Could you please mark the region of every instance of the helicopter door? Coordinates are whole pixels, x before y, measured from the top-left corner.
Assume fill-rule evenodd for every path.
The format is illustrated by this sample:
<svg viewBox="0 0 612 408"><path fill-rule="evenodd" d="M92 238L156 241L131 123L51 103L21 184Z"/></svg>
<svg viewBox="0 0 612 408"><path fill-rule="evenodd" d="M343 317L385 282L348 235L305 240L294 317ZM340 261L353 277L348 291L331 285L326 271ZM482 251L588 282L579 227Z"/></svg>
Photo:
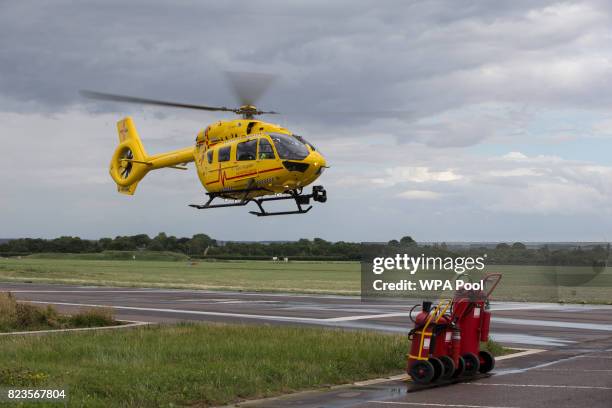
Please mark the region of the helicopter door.
<svg viewBox="0 0 612 408"><path fill-rule="evenodd" d="M257 139L252 139L247 141L236 143L236 166L235 175L233 181L233 189L241 190L252 187L254 180L257 176L257 163L256 159L257 153Z"/></svg>
<svg viewBox="0 0 612 408"><path fill-rule="evenodd" d="M219 147L211 148L212 154L206 157L206 170L205 177L206 182L205 184L207 188L217 191L225 188L227 173L232 163L230 162L231 146L227 146L223 147Z"/></svg>
<svg viewBox="0 0 612 408"><path fill-rule="evenodd" d="M258 182L264 185L271 185L274 177L274 171L283 168L279 164L271 143L266 137L260 137L258 144L257 160L258 176Z"/></svg>

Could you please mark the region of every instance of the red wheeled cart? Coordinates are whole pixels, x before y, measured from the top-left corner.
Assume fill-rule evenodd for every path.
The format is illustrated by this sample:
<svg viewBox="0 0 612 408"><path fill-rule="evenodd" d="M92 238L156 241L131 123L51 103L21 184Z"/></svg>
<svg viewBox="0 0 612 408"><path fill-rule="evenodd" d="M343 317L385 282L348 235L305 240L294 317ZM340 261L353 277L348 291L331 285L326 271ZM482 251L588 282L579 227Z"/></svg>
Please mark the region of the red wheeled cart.
<svg viewBox="0 0 612 408"><path fill-rule="evenodd" d="M412 309L410 314L415 326L408 335L411 342L411 348L408 355L407 370L415 383L423 384L435 381L446 375L445 366L441 359L434 355L433 351L436 347L437 341L442 330L450 323L449 316L446 312L451 307L451 300L442 301L432 310L432 302L424 301L422 305L422 310L417 314L416 318L412 318Z"/></svg>
<svg viewBox="0 0 612 408"><path fill-rule="evenodd" d="M415 326L408 336L412 342L407 364L407 372L416 384L426 384L439 380L450 380L463 376L471 377L479 373L486 373L494 369L495 359L488 351L480 350L480 343L488 341L490 322L489 300L491 294L501 279L502 274L487 274L483 279L483 288L479 290L457 290L452 300L442 300L432 309L432 302L423 302L422 310L414 319L410 314Z"/></svg>

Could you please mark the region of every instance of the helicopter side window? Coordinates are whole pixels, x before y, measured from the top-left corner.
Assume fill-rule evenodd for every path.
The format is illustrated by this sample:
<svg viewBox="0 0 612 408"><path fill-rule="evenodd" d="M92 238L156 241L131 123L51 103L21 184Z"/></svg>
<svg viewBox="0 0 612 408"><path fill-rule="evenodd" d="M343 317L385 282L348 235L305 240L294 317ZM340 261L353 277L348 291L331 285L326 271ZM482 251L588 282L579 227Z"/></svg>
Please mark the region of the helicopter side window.
<svg viewBox="0 0 612 408"><path fill-rule="evenodd" d="M236 155L238 161L255 160L256 158L257 144L257 140L253 139L248 141L242 142L237 145L237 151Z"/></svg>
<svg viewBox="0 0 612 408"><path fill-rule="evenodd" d="M218 151L218 161L221 162L225 162L230 160L231 146L227 146L227 147L220 148Z"/></svg>
<svg viewBox="0 0 612 408"><path fill-rule="evenodd" d="M258 158L261 160L270 159L275 159L275 155L272 146L268 140L264 138L260 138L262 139L259 139L259 154Z"/></svg>
<svg viewBox="0 0 612 408"><path fill-rule="evenodd" d="M281 159L298 160L304 160L310 153L308 149L304 144L294 137L278 133L270 133L270 137L275 145L277 153Z"/></svg>
<svg viewBox="0 0 612 408"><path fill-rule="evenodd" d="M207 160L209 164L211 164L213 160L213 155L214 151L212 149L207 152Z"/></svg>

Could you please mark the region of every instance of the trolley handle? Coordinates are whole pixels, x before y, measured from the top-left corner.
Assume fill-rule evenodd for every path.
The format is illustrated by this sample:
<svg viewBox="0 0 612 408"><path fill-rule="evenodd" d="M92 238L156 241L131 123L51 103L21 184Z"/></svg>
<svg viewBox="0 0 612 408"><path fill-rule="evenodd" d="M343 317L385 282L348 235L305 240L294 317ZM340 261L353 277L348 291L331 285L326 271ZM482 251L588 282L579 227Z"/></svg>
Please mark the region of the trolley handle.
<svg viewBox="0 0 612 408"><path fill-rule="evenodd" d="M488 301L492 293L501 280L503 274L499 273L491 273L486 275L485 276L483 280L484 284L486 285L489 280L495 279L493 283L486 293L486 298Z"/></svg>

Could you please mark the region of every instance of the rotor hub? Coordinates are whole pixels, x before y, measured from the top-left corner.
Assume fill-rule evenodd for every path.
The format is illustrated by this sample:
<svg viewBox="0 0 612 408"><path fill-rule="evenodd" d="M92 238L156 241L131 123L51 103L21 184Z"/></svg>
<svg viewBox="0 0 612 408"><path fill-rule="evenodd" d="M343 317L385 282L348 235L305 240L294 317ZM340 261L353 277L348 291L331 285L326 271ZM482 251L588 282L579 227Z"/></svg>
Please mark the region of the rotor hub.
<svg viewBox="0 0 612 408"><path fill-rule="evenodd" d="M234 112L241 115L242 115L244 119L253 119L255 115L262 113L253 105L243 105Z"/></svg>

